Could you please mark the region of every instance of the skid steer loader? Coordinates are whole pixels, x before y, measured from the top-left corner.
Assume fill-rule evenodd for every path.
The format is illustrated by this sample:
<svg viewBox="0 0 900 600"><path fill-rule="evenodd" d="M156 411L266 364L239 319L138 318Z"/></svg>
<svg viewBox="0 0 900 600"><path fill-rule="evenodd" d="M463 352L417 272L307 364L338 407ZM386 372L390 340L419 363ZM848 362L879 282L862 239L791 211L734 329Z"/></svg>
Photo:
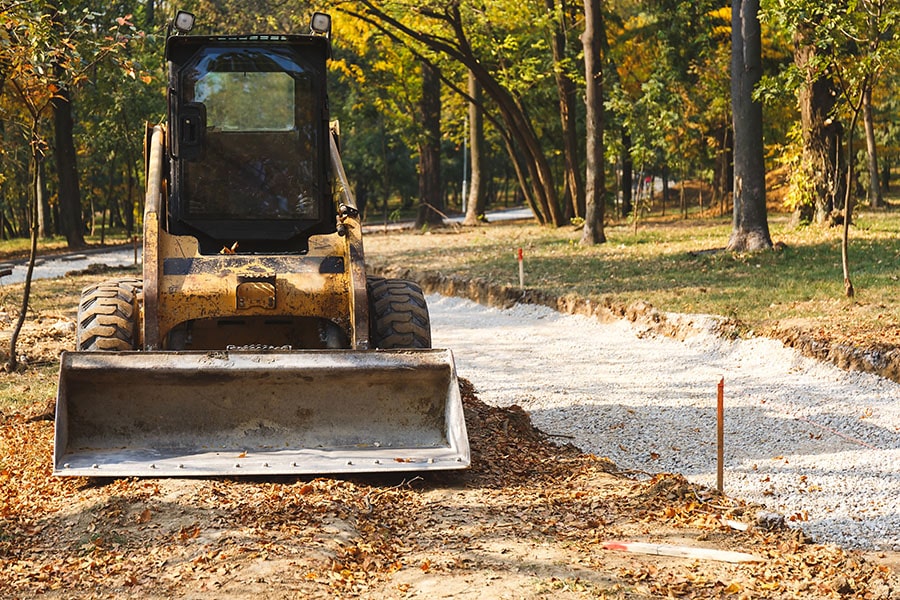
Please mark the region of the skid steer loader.
<svg viewBox="0 0 900 600"><path fill-rule="evenodd" d="M422 291L411 282L366 276L359 214L342 166L335 128L330 125L325 84L330 45L330 18L317 12L309 35L169 36L165 50L169 73L167 125L148 127L142 278L125 278L85 288L77 311L76 350L61 356L55 428L54 474L62 476L154 476L267 475L458 469L469 465L469 449L453 357L449 350L432 349L429 317ZM189 13L179 13L177 21L193 20Z"/></svg>

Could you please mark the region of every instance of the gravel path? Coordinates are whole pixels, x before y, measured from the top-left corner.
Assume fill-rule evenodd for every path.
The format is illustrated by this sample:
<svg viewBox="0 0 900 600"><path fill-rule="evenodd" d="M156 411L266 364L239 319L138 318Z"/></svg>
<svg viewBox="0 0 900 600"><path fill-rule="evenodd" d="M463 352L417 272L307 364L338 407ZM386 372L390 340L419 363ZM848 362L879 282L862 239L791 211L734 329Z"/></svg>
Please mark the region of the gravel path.
<svg viewBox="0 0 900 600"><path fill-rule="evenodd" d="M623 469L681 473L696 483L716 486L716 401L718 381L725 379L725 493L764 505L803 529L817 540L859 549L900 550L900 385L873 375L843 371L831 365L809 359L775 341L763 338L731 341L713 335L711 318L690 317L702 332L681 341L648 334L625 320L605 325L589 318L565 315L539 306L517 306L509 310L490 309L467 300L429 295L434 346L453 349L459 374L473 382L481 400L499 406L518 404L528 411L537 427L594 454L608 457Z"/></svg>

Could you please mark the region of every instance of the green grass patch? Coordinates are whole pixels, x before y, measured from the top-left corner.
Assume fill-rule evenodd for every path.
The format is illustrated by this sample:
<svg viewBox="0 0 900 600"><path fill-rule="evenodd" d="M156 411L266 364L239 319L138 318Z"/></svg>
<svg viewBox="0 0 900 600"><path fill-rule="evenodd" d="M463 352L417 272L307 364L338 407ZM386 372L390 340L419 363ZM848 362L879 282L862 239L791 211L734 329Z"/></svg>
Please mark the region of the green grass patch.
<svg viewBox="0 0 900 600"><path fill-rule="evenodd" d="M553 229L530 224L496 224L475 229L450 229L425 235L405 234L370 235L366 239L366 258L373 263L486 279L498 285L518 286L517 248L524 249L526 287L560 296L569 294L594 300L607 299L626 304L641 300L670 312L715 314L736 318L752 329L770 328L786 320L805 319L809 327L880 331L900 343L900 302L898 280L900 273L900 212L862 212L851 229L850 253L851 273L857 296L848 300L843 294L839 228L791 227L787 216L777 215L770 219L770 229L778 250L752 253L735 253L724 251L732 227L729 219L675 221L647 220L636 232L628 225L613 225L606 228L608 243L596 246L580 246L580 230L569 228Z"/></svg>

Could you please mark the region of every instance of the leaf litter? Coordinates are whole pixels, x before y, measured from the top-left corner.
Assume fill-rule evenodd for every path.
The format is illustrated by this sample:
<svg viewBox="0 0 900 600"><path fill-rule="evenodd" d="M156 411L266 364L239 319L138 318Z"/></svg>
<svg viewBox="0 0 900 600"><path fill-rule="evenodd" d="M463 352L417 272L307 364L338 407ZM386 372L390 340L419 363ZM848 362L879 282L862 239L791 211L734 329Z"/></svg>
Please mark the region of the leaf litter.
<svg viewBox="0 0 900 600"><path fill-rule="evenodd" d="M53 430L46 400L0 417L0 598L238 598L506 598L900 598L900 579L894 571L834 546L817 545L759 508L687 482L680 474L621 473L612 462L557 443L533 427L527 413L518 407L497 408L481 403L472 385L463 379L461 386L474 463L468 471L409 475L297 478L113 479L51 477ZM609 540L685 546L751 553L764 560L745 564L617 552L603 548ZM42 337L39 330L31 336L52 346L63 343L54 332Z"/></svg>

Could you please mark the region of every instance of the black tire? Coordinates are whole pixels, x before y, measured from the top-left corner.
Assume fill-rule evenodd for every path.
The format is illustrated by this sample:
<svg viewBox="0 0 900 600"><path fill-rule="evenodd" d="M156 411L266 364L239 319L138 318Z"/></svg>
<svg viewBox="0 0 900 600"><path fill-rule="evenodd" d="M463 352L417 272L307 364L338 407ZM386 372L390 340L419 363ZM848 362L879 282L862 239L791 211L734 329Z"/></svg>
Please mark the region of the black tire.
<svg viewBox="0 0 900 600"><path fill-rule="evenodd" d="M370 340L372 347L382 349L431 348L431 332L429 315L423 292L417 284L404 280L370 277L366 279L369 300Z"/></svg>
<svg viewBox="0 0 900 600"><path fill-rule="evenodd" d="M76 351L120 351L137 349L138 337L138 303L142 290L142 281L138 279L109 280L83 289L78 310L76 336Z"/></svg>

